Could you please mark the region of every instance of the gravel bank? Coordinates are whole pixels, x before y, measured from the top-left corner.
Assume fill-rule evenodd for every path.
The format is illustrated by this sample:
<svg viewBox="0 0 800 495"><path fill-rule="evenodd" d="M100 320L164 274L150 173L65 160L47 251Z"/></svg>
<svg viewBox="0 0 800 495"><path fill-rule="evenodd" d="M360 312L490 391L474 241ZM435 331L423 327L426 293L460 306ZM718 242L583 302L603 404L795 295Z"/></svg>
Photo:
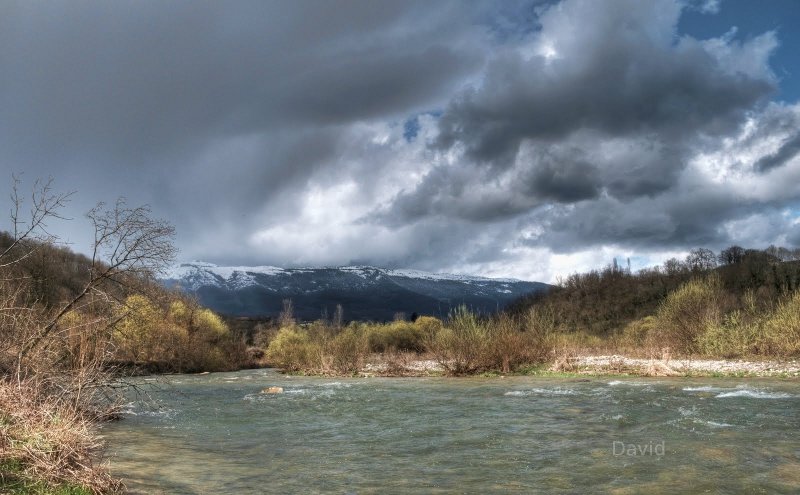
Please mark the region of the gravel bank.
<svg viewBox="0 0 800 495"><path fill-rule="evenodd" d="M571 372L590 375L621 374L629 374L647 376L737 375L760 376L793 376L800 377L800 360L764 360L758 361L738 360L690 359L648 359L627 357L622 355L587 355L561 359L550 366L549 371L556 372ZM431 359L406 359L391 359L387 361L374 361L366 365L360 373L365 376L421 376L440 375L444 370L440 363Z"/></svg>
<svg viewBox="0 0 800 495"><path fill-rule="evenodd" d="M601 355L599 356L579 356L570 359L568 364L576 371L589 374L596 373L612 373L616 372L663 376L672 376L706 374L746 375L759 376L800 376L800 360L787 360L781 361L771 360L757 361L735 360L687 359L648 359L632 358L619 355Z"/></svg>

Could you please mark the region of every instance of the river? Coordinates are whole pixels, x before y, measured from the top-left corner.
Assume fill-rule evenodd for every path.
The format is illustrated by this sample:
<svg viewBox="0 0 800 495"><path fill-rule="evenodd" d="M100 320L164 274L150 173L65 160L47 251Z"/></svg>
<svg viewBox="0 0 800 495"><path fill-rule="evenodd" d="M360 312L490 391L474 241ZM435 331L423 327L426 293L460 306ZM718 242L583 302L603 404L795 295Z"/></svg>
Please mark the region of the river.
<svg viewBox="0 0 800 495"><path fill-rule="evenodd" d="M113 473L124 478L132 493L163 494L416 493L648 493L800 493L800 382L768 379L609 378L595 377L589 379L516 377L474 378L331 378L284 376L270 369L141 379L148 400L131 404L123 420L103 426ZM283 386L283 394L265 394L260 391L268 386Z"/></svg>

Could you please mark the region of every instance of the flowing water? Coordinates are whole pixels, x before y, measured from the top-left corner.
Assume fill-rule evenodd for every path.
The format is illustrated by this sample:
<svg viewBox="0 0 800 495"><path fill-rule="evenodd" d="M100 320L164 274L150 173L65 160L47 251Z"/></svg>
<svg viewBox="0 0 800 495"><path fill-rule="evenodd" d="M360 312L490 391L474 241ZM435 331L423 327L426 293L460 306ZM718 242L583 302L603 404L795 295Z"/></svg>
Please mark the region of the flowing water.
<svg viewBox="0 0 800 495"><path fill-rule="evenodd" d="M150 405L133 405L124 420L104 427L114 474L122 476L134 493L198 494L376 493L800 493L800 382L771 379L590 379L509 377L505 378L370 378L336 379L284 376L270 370L249 371L159 378L152 389ZM262 388L281 385L284 394L262 394Z"/></svg>

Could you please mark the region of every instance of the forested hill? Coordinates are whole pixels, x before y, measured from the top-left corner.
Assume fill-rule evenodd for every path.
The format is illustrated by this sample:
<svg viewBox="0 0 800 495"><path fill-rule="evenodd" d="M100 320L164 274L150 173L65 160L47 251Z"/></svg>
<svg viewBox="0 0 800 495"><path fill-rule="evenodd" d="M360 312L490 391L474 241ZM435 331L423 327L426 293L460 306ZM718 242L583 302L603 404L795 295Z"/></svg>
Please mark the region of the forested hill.
<svg viewBox="0 0 800 495"><path fill-rule="evenodd" d="M718 254L704 249L696 249L684 260L670 259L662 266L642 270L635 273L612 264L604 269L569 276L550 291L524 296L508 306L511 313L523 313L533 306L546 307L553 312L560 327L568 331L581 331L591 334L605 336L637 320L653 314L669 294L693 278L718 274L727 299L726 306L736 307L742 296L749 292L755 295L759 305L775 304L782 296L800 288L800 251L774 247L763 251L732 246Z"/></svg>
<svg viewBox="0 0 800 495"><path fill-rule="evenodd" d="M20 281L24 280L26 291L30 293L31 299L46 307L52 307L76 296L83 288L88 280L91 262L86 256L73 252L69 248L45 242L26 240L25 256L11 267L14 271L11 278ZM0 231L0 253L5 251L13 244L13 238L9 233ZM7 283L13 284L15 280L8 280Z"/></svg>
<svg viewBox="0 0 800 495"><path fill-rule="evenodd" d="M220 317L180 292L167 290L151 276L141 273L120 273L100 279L103 273L109 273L109 265L92 260L44 238L15 240L9 233L0 232L0 335L0 377L16 368L15 357L25 350L28 342L48 340L42 346L48 349L32 356L29 361L49 370L68 369L76 363L93 362L101 369L138 369L154 371L211 371L228 370L251 364L241 335L231 331Z"/></svg>

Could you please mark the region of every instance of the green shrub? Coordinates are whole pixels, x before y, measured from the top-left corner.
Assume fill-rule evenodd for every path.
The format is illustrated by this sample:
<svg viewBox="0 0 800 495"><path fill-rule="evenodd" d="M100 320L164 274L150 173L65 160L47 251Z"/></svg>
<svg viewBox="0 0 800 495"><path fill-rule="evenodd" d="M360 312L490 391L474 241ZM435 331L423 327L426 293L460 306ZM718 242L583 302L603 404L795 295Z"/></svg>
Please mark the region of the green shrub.
<svg viewBox="0 0 800 495"><path fill-rule="evenodd" d="M266 358L268 363L290 371L297 371L312 368L319 364L320 354L318 346L312 342L306 332L294 326L281 328L277 335L270 343L266 353Z"/></svg>
<svg viewBox="0 0 800 495"><path fill-rule="evenodd" d="M127 298L123 307L118 310L118 321L114 329L115 358L124 362L158 366L165 370L180 372L215 371L235 369L247 360L244 344L233 336L225 322L216 314L189 301L175 300L163 307L146 296L134 295Z"/></svg>
<svg viewBox="0 0 800 495"><path fill-rule="evenodd" d="M353 373L357 372L364 366L366 359L369 354L369 341L363 329L359 326L353 325L346 328L333 338L328 347L327 350L330 355L330 364L335 371L342 373Z"/></svg>
<svg viewBox="0 0 800 495"><path fill-rule="evenodd" d="M796 291L782 303L778 307L765 321L762 334L757 345L761 353L766 354L786 357L800 355L800 291Z"/></svg>
<svg viewBox="0 0 800 495"><path fill-rule="evenodd" d="M744 356L753 353L756 349L757 340L761 329L758 321L748 317L744 312L738 310L732 312L724 317L721 322L710 322L706 327L698 342L698 350L705 355L729 358Z"/></svg>
<svg viewBox="0 0 800 495"><path fill-rule="evenodd" d="M698 351L699 340L706 328L717 324L721 319L723 308L723 294L718 276L710 276L703 279L695 279L688 282L669 294L656 313L654 340L655 344L671 348L674 352L684 354L692 354Z"/></svg>
<svg viewBox="0 0 800 495"><path fill-rule="evenodd" d="M419 329L422 334L424 338L434 335L443 328L444 324L440 319L434 317L428 316L420 316L414 323L415 327Z"/></svg>
<svg viewBox="0 0 800 495"><path fill-rule="evenodd" d="M421 352L424 348L424 342L425 331L424 327L405 321L396 321L389 324L381 325L371 325L367 327L369 346L371 351L381 353L389 351L406 351Z"/></svg>
<svg viewBox="0 0 800 495"><path fill-rule="evenodd" d="M626 325L618 339L618 343L623 347L630 348L640 348L646 346L653 331L656 326L656 320L654 316L647 316L643 318L635 320Z"/></svg>

